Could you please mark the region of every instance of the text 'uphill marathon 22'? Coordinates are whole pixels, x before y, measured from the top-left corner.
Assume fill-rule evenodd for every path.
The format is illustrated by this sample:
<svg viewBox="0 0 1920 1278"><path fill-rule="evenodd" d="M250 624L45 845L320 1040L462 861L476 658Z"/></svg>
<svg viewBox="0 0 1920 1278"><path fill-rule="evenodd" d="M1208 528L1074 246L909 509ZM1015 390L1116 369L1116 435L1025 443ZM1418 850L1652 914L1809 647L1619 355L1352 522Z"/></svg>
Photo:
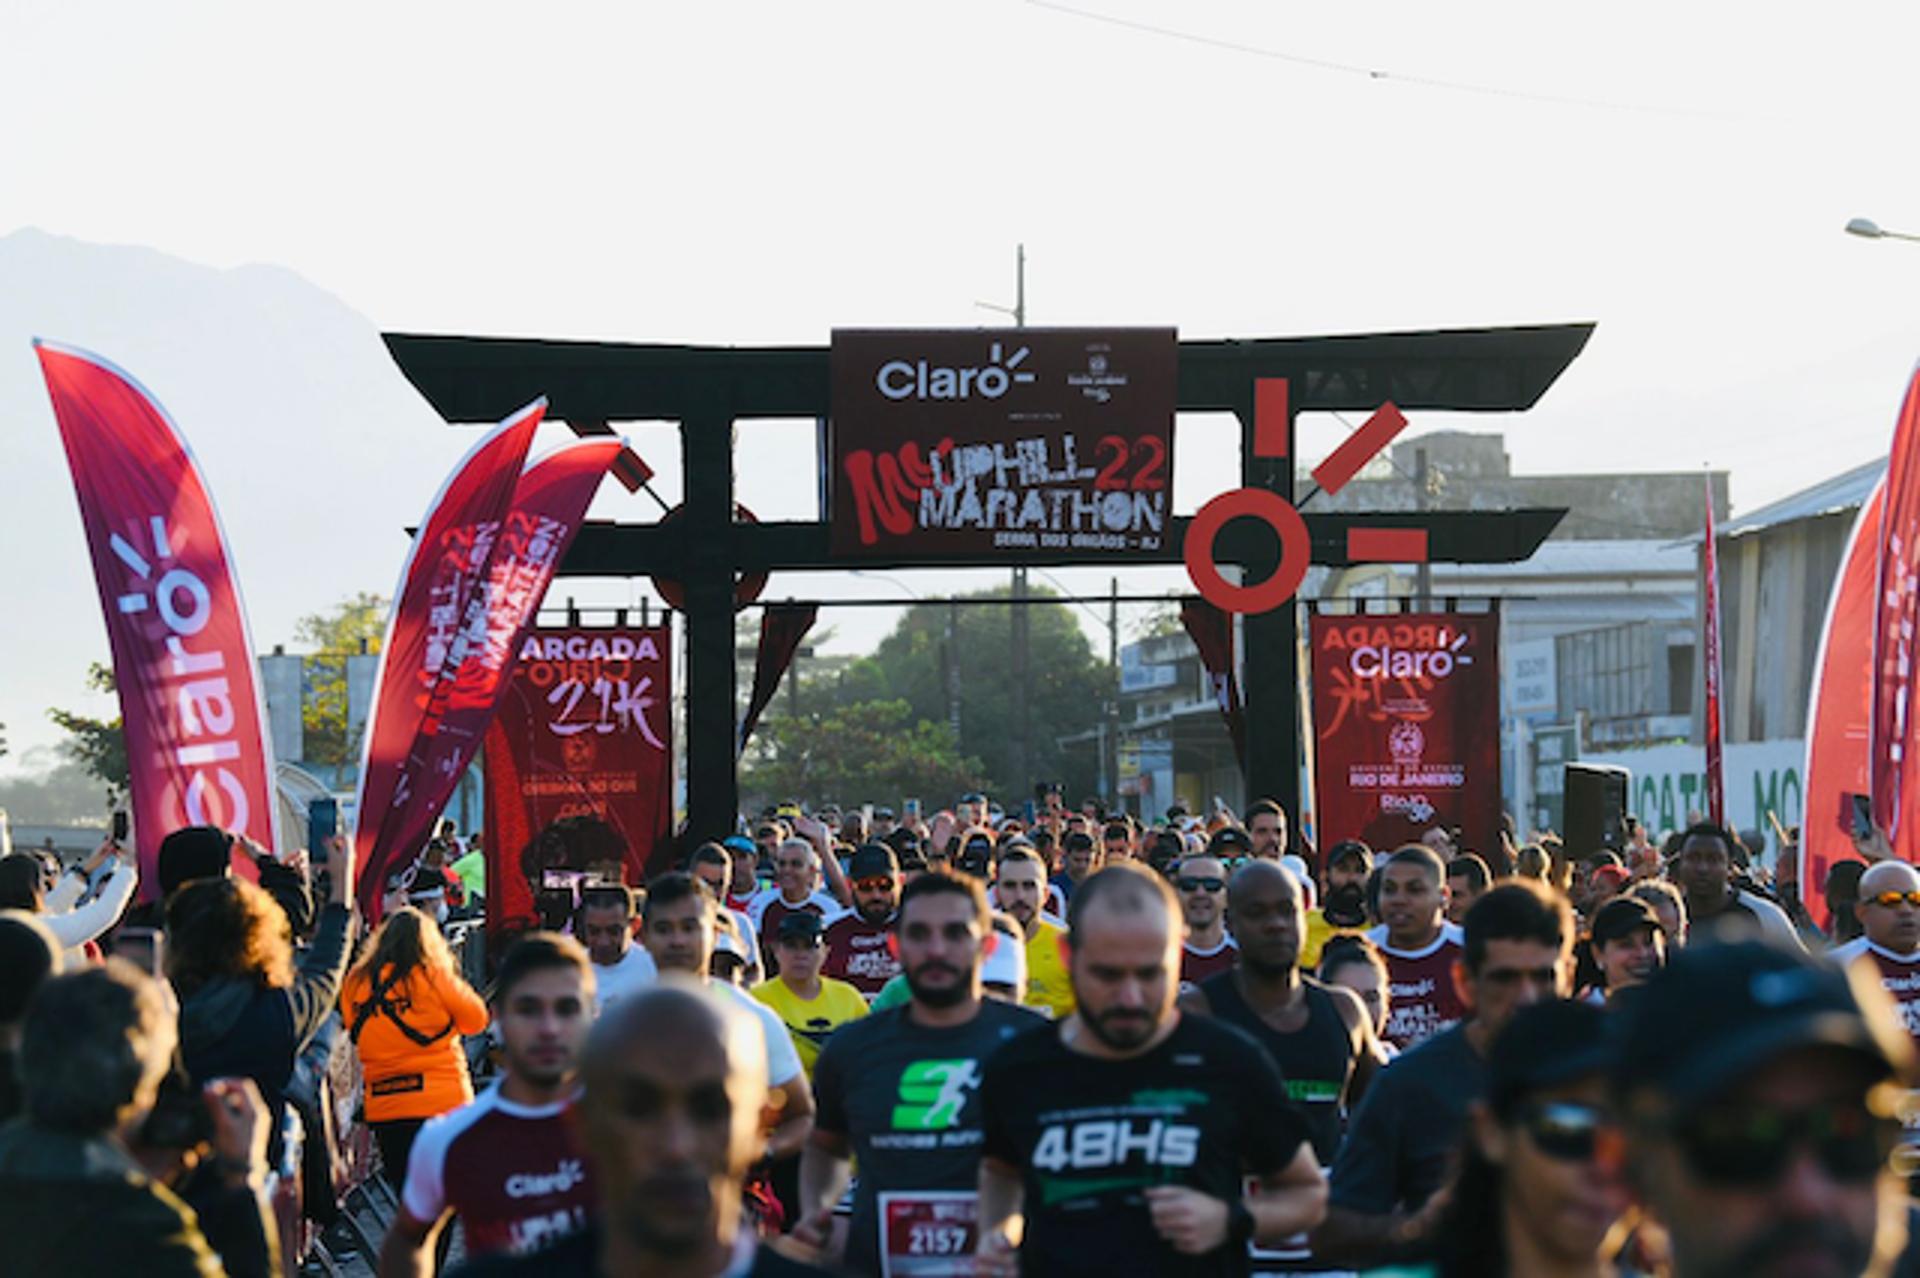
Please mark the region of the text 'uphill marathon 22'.
<svg viewBox="0 0 1920 1278"><path fill-rule="evenodd" d="M1295 592L1308 566L1367 562L1517 562L1530 556L1566 513L1559 509L1394 512L1390 515L1316 512L1295 493L1295 416L1312 410L1366 414L1366 424L1312 472L1316 488L1334 492L1392 440L1411 411L1512 412L1531 408L1585 346L1591 324L1320 337L1180 341L1173 329L848 330L826 347L731 348L387 334L387 346L404 373L450 423L492 422L541 393L550 399L549 415L589 434L626 419L676 422L685 470L685 503L670 523L587 523L560 569L560 576L651 576L678 584L687 639L687 802L692 829L730 830L735 814L735 583L759 574L877 568L1186 564L1200 595L1243 621L1247 789L1299 810L1300 752ZM752 418L814 418L823 424L824 521L752 522L736 513L734 424ZM1173 515L1170 504L1175 413L1232 412L1242 427L1240 487L1214 497L1189 519Z"/></svg>

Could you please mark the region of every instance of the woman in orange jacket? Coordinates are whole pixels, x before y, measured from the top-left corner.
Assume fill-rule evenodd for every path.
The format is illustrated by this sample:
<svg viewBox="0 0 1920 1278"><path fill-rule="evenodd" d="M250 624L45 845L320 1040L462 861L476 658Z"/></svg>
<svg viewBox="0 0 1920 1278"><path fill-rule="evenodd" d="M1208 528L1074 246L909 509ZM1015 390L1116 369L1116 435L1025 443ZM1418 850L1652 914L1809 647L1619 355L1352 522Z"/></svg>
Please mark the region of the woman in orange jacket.
<svg viewBox="0 0 1920 1278"><path fill-rule="evenodd" d="M457 973L450 950L434 920L411 906L392 911L370 939L364 957L346 977L341 997L343 1019L360 1056L365 1087L365 1115L374 1132L388 1180L397 1189L404 1184L412 1142L425 1121L470 1102L474 1096L461 1036L481 1034L490 1022L485 1000Z"/></svg>

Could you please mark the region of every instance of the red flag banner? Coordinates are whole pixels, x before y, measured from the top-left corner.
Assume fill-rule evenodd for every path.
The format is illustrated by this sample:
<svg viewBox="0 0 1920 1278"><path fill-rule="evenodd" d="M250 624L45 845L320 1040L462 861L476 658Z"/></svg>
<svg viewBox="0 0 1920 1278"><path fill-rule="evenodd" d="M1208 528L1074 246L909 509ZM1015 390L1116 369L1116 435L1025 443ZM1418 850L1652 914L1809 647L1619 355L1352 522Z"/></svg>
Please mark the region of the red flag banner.
<svg viewBox="0 0 1920 1278"><path fill-rule="evenodd" d="M1244 707L1237 684L1234 624L1233 616L1208 601L1192 598L1182 601L1180 615L1183 626L1196 645L1240 763L1245 764Z"/></svg>
<svg viewBox="0 0 1920 1278"><path fill-rule="evenodd" d="M1828 870L1835 861L1857 856L1852 844L1852 795L1870 794L1869 743L1873 689L1872 634L1878 562L1878 537L1885 495L1884 480L1861 508L1835 580L1815 663L1809 710L1799 873L1800 898L1818 926L1826 928L1829 920L1824 892Z"/></svg>
<svg viewBox="0 0 1920 1278"><path fill-rule="evenodd" d="M219 521L203 477L177 429L157 401L126 374L98 356L49 342L34 343L70 465L105 617L123 721L143 900L157 893L155 858L160 840L178 827L216 824L274 848L273 763L245 613ZM251 859L236 855L235 867L252 876Z"/></svg>
<svg viewBox="0 0 1920 1278"><path fill-rule="evenodd" d="M1920 782L1920 740L1916 740L1914 694L1916 628L1920 626L1920 373L1918 369L1910 380L1893 437L1878 539L1877 585L1872 635L1872 663L1875 673L1870 721L1869 770L1874 821L1902 849L1902 810Z"/></svg>
<svg viewBox="0 0 1920 1278"><path fill-rule="evenodd" d="M1339 616L1322 614L1311 617L1317 832L1323 848L1343 839L1358 838L1381 850L1416 840L1436 826L1460 830L1463 848L1480 851L1497 844L1500 812L1498 617L1494 614L1424 614Z"/></svg>
<svg viewBox="0 0 1920 1278"><path fill-rule="evenodd" d="M671 627L532 630L520 644L519 662L485 738L488 925L500 936L563 920L577 887L590 876L638 884L667 867L672 810Z"/></svg>
<svg viewBox="0 0 1920 1278"><path fill-rule="evenodd" d="M483 633L486 592L499 531L509 512L526 454L546 406L543 399L509 417L474 446L433 501L405 560L377 669L362 758L354 823L361 908L376 917L387 872L415 852L438 810L427 805L431 790L457 783L458 775L430 779L422 770L448 696L442 684L459 672L472 634Z"/></svg>
<svg viewBox="0 0 1920 1278"><path fill-rule="evenodd" d="M1704 625L1704 706L1706 767L1705 782L1709 821L1719 825L1725 824L1723 741L1722 655L1716 541L1713 517L1711 479L1706 484L1705 528L1703 553L1704 577L1703 621Z"/></svg>
<svg viewBox="0 0 1920 1278"><path fill-rule="evenodd" d="M763 608L761 633L756 656L755 671L748 705L740 726L737 753L743 752L760 716L771 701L806 635L817 621L818 606L810 604L773 604Z"/></svg>

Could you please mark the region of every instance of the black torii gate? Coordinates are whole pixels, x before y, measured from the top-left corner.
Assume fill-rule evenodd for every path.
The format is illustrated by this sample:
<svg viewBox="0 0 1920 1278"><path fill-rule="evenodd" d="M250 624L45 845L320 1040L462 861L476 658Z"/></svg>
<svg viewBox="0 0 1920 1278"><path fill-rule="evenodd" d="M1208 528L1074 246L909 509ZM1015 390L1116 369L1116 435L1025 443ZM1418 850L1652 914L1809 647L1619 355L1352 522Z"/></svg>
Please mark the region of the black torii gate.
<svg viewBox="0 0 1920 1278"><path fill-rule="evenodd" d="M689 828L713 838L736 821L734 582L739 573L867 568L1006 567L1012 559L920 556L841 563L831 556L826 522L736 523L733 478L734 422L744 418L823 418L830 412L828 347L732 348L389 334L384 339L404 374L448 422L493 422L544 394L552 417L595 431L622 419L678 422L685 476L684 508L671 525L591 522L580 532L559 574L574 576L662 575L684 583L687 637L687 772ZM1405 411L1508 412L1532 407L1584 347L1591 323L1322 337L1179 342L1178 410L1233 412L1242 430L1242 483L1294 501L1294 416L1301 411L1370 411L1390 400ZM1249 795L1271 796L1298 814L1297 610L1291 605L1245 618L1246 780ZM1535 508L1495 512L1408 512L1348 514L1304 512L1316 565L1347 565L1349 528L1424 529L1430 562L1513 563L1530 557L1567 511ZM1028 550L1016 561L1031 567L1180 563L1188 520L1175 517L1158 553ZM1216 560L1242 565L1252 583L1278 565L1277 537L1251 520L1234 520L1216 541ZM1289 380L1286 455L1258 457L1253 440L1256 381Z"/></svg>

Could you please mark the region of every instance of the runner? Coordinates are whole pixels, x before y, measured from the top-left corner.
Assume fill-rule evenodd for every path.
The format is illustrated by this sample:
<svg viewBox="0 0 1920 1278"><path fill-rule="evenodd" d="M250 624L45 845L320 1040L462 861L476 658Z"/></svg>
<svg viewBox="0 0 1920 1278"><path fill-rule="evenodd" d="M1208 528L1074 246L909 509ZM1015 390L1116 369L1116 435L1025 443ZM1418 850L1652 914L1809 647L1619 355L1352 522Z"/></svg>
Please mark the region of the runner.
<svg viewBox="0 0 1920 1278"><path fill-rule="evenodd" d="M762 1025L766 1042L768 1087L778 1116L766 1142L766 1157L773 1160L797 1152L807 1138L814 1110L812 1095L798 1055L780 1017L733 984L711 980L711 965L715 942L716 902L703 886L684 873L672 871L649 882L642 914L642 938L660 973L677 972L702 985L710 985L754 1015Z"/></svg>
<svg viewBox="0 0 1920 1278"><path fill-rule="evenodd" d="M1298 956L1304 929L1303 892L1294 876L1274 862L1261 860L1244 864L1233 876L1228 897L1241 962L1182 995L1179 1005L1188 1012L1213 1016L1248 1033L1267 1050L1281 1070L1290 1097L1306 1123L1316 1158L1324 1167L1331 1164L1339 1144L1343 1116L1356 1104L1382 1062L1370 1019L1360 999L1349 990L1331 988L1299 971ZM1260 1273L1318 1271L1305 1235L1255 1252Z"/></svg>
<svg viewBox="0 0 1920 1278"><path fill-rule="evenodd" d="M774 860L775 884L757 894L751 901L747 912L753 924L767 976L777 975L777 959L773 951L774 932L782 919L797 911L811 912L825 919L839 916L842 907L833 894L817 886L821 861L820 855L806 838L788 838L780 844Z"/></svg>
<svg viewBox="0 0 1920 1278"><path fill-rule="evenodd" d="M1401 1052L1460 1022L1466 1010L1453 981L1453 969L1461 954L1462 930L1444 920L1447 901L1444 866L1437 854L1423 845L1409 844L1394 852L1381 868L1379 910L1383 923L1366 933L1386 958L1390 976L1388 1040Z"/></svg>
<svg viewBox="0 0 1920 1278"><path fill-rule="evenodd" d="M502 959L491 1007L501 1043L501 1079L471 1103L425 1123L413 1143L398 1211L380 1250L380 1278L414 1278L432 1273L435 1238L451 1216L459 1216L467 1256L530 1251L583 1226L593 1197L589 1174L568 1111L575 1095L578 1058L592 1020L593 975L587 954L573 939L537 931L520 937Z"/></svg>
<svg viewBox="0 0 1920 1278"><path fill-rule="evenodd" d="M1243 824L1251 839L1251 855L1258 859L1277 860L1288 852L1288 824L1285 812L1278 803L1270 799L1261 799L1249 805L1244 813Z"/></svg>
<svg viewBox="0 0 1920 1278"><path fill-rule="evenodd" d="M755 1239L741 1186L761 1146L759 1116L768 1098L758 1024L723 995L700 991L674 977L612 1009L596 1028L587 1048L578 1114L599 1187L593 1226L536 1255L488 1260L462 1271L462 1278L602 1278L606 1275L723 1275L727 1278L800 1278L825 1272L782 1256Z"/></svg>
<svg viewBox="0 0 1920 1278"><path fill-rule="evenodd" d="M831 923L825 930L826 955L822 971L828 976L851 985L870 1001L901 969L889 943L901 892L900 873L893 849L884 844L871 843L859 848L851 859L848 876L854 892L854 908Z"/></svg>
<svg viewBox="0 0 1920 1278"><path fill-rule="evenodd" d="M688 872L705 886L722 908L721 917L732 919L734 939L747 949L741 983L748 986L759 983L763 976L755 929L746 913L728 903L732 899L728 893L732 860L726 848L720 844L706 843L699 846L689 859Z"/></svg>
<svg viewBox="0 0 1920 1278"><path fill-rule="evenodd" d="M1179 906L1164 881L1133 862L1107 868L1082 885L1073 901L1069 927L1077 1012L1064 1021L1027 1032L989 1060L983 1086L986 1138L980 1169L980 1274L1064 1274L1243 1275L1249 1272L1248 1242L1275 1243L1316 1223L1325 1211L1326 1186L1275 1064L1246 1034L1207 1018L1183 1016L1176 1006ZM1255 1189L1243 1193L1243 1175L1256 1177Z"/></svg>
<svg viewBox="0 0 1920 1278"><path fill-rule="evenodd" d="M801 1165L802 1222L795 1235L818 1246L826 1244L832 1208L846 1185L851 1157L860 1171L844 1257L849 1270L862 1275L909 1272L931 1278L969 1273L973 1248L973 1206L982 1130L977 1092L986 1058L1018 1032L1044 1023L1036 1012L982 997L981 970L990 930L985 894L976 879L932 869L904 889L897 925L897 945L911 1002L874 1014L834 1035L822 1051L814 1076L819 1115Z"/></svg>
<svg viewBox="0 0 1920 1278"><path fill-rule="evenodd" d="M1373 872L1373 856L1367 844L1356 840L1345 840L1335 844L1326 854L1321 907L1309 911L1301 964L1310 968L1318 966L1326 942L1339 935L1362 935L1367 925L1367 883Z"/></svg>
<svg viewBox="0 0 1920 1278"><path fill-rule="evenodd" d="M1353 1115L1331 1173L1331 1202L1326 1222L1312 1238L1319 1259L1360 1269L1430 1256L1435 1226L1446 1202L1438 1191L1450 1176L1471 1106L1485 1094L1489 1045L1521 1006L1567 995L1570 988L1574 924L1566 900L1535 881L1515 879L1491 888L1467 915L1460 981L1473 1014L1462 1024L1443 1031L1395 1060L1374 1079Z"/></svg>
<svg viewBox="0 0 1920 1278"><path fill-rule="evenodd" d="M1029 989L1027 1005L1043 1010L1056 1020L1071 1014L1075 1006L1072 985L1060 947L1065 929L1044 915L1041 904L1046 890L1045 867L1030 849L1016 848L1003 859L995 891L998 907L1014 917L1025 931Z"/></svg>
<svg viewBox="0 0 1920 1278"><path fill-rule="evenodd" d="M633 932L637 914L633 890L623 885L599 885L585 890L576 922L576 934L584 943L594 967L595 1015L601 1014L607 1006L653 984L658 979L655 964L644 948L634 943Z"/></svg>
<svg viewBox="0 0 1920 1278"><path fill-rule="evenodd" d="M1613 1002L1625 991L1642 986L1667 961L1664 936L1659 919L1650 905L1637 897L1621 896L1606 902L1595 914L1591 934L1592 953L1601 975L1600 999L1590 1001Z"/></svg>
<svg viewBox="0 0 1920 1278"><path fill-rule="evenodd" d="M1231 970L1240 961L1235 939L1225 927L1226 873L1223 861L1216 855L1202 855L1181 860L1174 880L1185 922L1180 977L1183 987L1195 986L1217 974Z"/></svg>
<svg viewBox="0 0 1920 1278"><path fill-rule="evenodd" d="M783 1022L800 1059L804 1072L811 1078L823 1044L840 1026L868 1015L868 1005L858 989L849 983L820 975L824 945L818 917L802 911L786 917L775 932L780 975L753 986L749 991L754 998L775 1012Z"/></svg>

